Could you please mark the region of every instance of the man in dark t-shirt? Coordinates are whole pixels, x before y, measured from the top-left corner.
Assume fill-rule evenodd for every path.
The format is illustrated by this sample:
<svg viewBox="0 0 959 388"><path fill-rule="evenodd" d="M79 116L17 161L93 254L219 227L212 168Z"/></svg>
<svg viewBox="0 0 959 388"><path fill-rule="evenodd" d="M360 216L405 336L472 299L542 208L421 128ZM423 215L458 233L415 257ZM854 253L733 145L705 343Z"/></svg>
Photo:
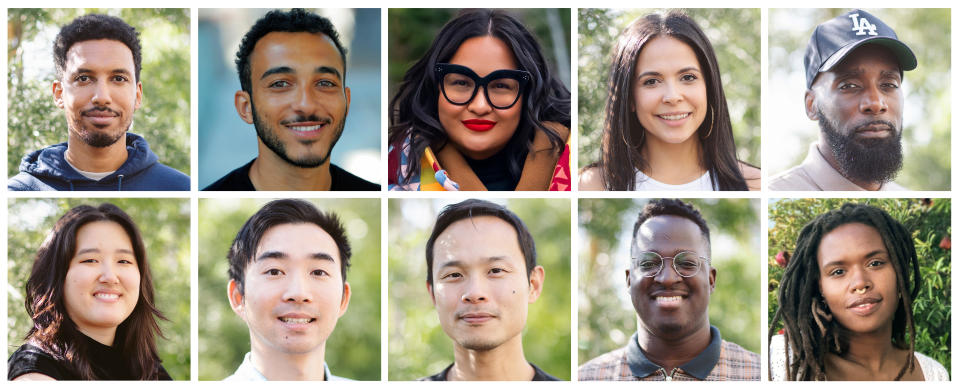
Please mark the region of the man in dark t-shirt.
<svg viewBox="0 0 959 388"><path fill-rule="evenodd" d="M332 149L343 132L350 102L350 89L345 86L346 62L345 50L333 25L328 19L301 9L294 9L288 12L272 11L257 21L244 37L236 56L236 63L242 90L236 92L234 101L237 112L244 121L255 126L258 139L258 158L233 171L204 189L212 191L233 190L310 190L315 191L338 190L371 191L380 190L379 185L364 180L330 163Z"/></svg>

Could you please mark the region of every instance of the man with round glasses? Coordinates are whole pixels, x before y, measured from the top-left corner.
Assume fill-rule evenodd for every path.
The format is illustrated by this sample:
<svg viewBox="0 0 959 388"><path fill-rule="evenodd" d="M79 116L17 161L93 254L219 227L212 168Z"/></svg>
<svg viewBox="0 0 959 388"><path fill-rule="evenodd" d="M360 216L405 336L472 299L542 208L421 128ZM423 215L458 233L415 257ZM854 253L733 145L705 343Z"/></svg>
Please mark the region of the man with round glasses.
<svg viewBox="0 0 959 388"><path fill-rule="evenodd" d="M733 380L760 380L760 357L733 343L722 340L719 330L709 324L708 309L710 296L715 288L717 271L711 265L709 227L697 209L678 199L654 199L643 208L634 226L629 267L626 271L626 282L634 308L639 318L639 328L624 347L599 356L579 368L579 380L654 380L658 381Z"/></svg>

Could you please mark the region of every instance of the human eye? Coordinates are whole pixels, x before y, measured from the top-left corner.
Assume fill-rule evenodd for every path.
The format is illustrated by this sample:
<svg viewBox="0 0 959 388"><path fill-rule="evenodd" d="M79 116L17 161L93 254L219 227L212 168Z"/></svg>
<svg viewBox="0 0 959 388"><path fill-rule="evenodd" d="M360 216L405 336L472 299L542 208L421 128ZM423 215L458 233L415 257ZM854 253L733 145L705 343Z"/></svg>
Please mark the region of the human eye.
<svg viewBox="0 0 959 388"><path fill-rule="evenodd" d="M93 80L92 79L89 75L77 75L74 79L74 81L81 83L87 83Z"/></svg>
<svg viewBox="0 0 959 388"><path fill-rule="evenodd" d="M129 81L127 80L129 79L125 76L123 75L114 75L111 79L115 82L121 83Z"/></svg>
<svg viewBox="0 0 959 388"><path fill-rule="evenodd" d="M879 259L872 259L874 260L870 260L867 264L867 267L879 267L883 266L886 262L885 260Z"/></svg>
<svg viewBox="0 0 959 388"><path fill-rule="evenodd" d="M324 79L317 82L317 86L321 87L322 88L335 88L338 86L336 82L329 80Z"/></svg>
<svg viewBox="0 0 959 388"><path fill-rule="evenodd" d="M489 269L489 274L494 275L503 275L509 272L504 268L496 267Z"/></svg>
<svg viewBox="0 0 959 388"><path fill-rule="evenodd" d="M274 268L270 268L263 272L264 275L273 276L278 276L284 273L280 269Z"/></svg>
<svg viewBox="0 0 959 388"><path fill-rule="evenodd" d="M326 270L320 269L316 269L311 272L312 275L321 277L325 276L329 276L329 274Z"/></svg>
<svg viewBox="0 0 959 388"><path fill-rule="evenodd" d="M684 269L694 269L698 267L698 262L694 259L682 259L676 263L677 267Z"/></svg>
<svg viewBox="0 0 959 388"><path fill-rule="evenodd" d="M643 259L639 261L638 268L645 271L648 270L658 269L661 263L658 259Z"/></svg>
<svg viewBox="0 0 959 388"><path fill-rule="evenodd" d="M271 88L284 88L290 86L290 82L283 80L278 80L271 82L268 87Z"/></svg>
<svg viewBox="0 0 959 388"><path fill-rule="evenodd" d="M99 261L98 259L94 258L84 258L79 261L79 263L98 263Z"/></svg>
<svg viewBox="0 0 959 388"><path fill-rule="evenodd" d="M646 86L654 86L659 83L660 83L660 80L655 78L648 78L646 79L641 81L641 85Z"/></svg>
<svg viewBox="0 0 959 388"><path fill-rule="evenodd" d="M440 279L445 280L456 280L462 278L463 276L461 273L457 272L451 272L441 276Z"/></svg>
<svg viewBox="0 0 959 388"><path fill-rule="evenodd" d="M840 268L835 268L831 270L830 270L828 274L828 275L832 277L836 277L841 276L847 272L844 269Z"/></svg>
<svg viewBox="0 0 959 388"><path fill-rule="evenodd" d="M117 262L121 264L134 264L135 262L133 259L123 258L117 260Z"/></svg>
<svg viewBox="0 0 959 388"><path fill-rule="evenodd" d="M839 90L848 91L856 90L857 89L861 87L857 84L852 82L843 82L839 84L838 88Z"/></svg>
<svg viewBox="0 0 959 388"><path fill-rule="evenodd" d="M688 73L680 76L680 80L684 82L692 82L698 79L698 77L694 74Z"/></svg>

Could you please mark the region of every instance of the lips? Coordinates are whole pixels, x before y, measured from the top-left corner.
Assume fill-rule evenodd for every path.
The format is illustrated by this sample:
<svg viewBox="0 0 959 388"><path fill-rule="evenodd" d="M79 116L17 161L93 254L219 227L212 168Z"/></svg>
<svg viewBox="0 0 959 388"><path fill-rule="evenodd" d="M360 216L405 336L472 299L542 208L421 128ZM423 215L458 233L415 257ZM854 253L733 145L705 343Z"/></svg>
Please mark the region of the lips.
<svg viewBox="0 0 959 388"><path fill-rule="evenodd" d="M323 122L296 122L294 123L284 124L284 126L292 131L297 135L304 136L310 136L318 134L323 131L321 130L329 123Z"/></svg>
<svg viewBox="0 0 959 388"><path fill-rule="evenodd" d="M689 112L672 112L656 115L661 119L669 121L678 121L687 118L692 114Z"/></svg>
<svg viewBox="0 0 959 388"><path fill-rule="evenodd" d="M97 301L111 303L117 301L121 295L118 291L104 290L98 290L93 293L93 296Z"/></svg>
<svg viewBox="0 0 959 388"><path fill-rule="evenodd" d="M113 122L119 115L115 112L109 109L92 109L86 111L82 114L86 119L96 125L107 125Z"/></svg>
<svg viewBox="0 0 959 388"><path fill-rule="evenodd" d="M895 127L890 123L883 121L869 123L855 128L855 134L860 137L869 138L883 138L892 136L895 131Z"/></svg>
<svg viewBox="0 0 959 388"><path fill-rule="evenodd" d="M306 314L298 313L291 313L280 316L276 319L288 326L296 327L300 327L305 326L316 321L316 318Z"/></svg>
<svg viewBox="0 0 959 388"><path fill-rule="evenodd" d="M865 297L856 299L848 304L847 304L846 308L853 312L855 314L862 316L870 315L878 310L882 302L882 298L876 297Z"/></svg>
<svg viewBox="0 0 959 388"><path fill-rule="evenodd" d="M463 120L462 122L465 127L473 131L482 132L488 131L492 129L496 125L495 121L484 120L480 119L471 119L467 120Z"/></svg>
<svg viewBox="0 0 959 388"><path fill-rule="evenodd" d="M462 313L458 315L458 319L462 320L467 323L473 325L481 324L496 318L494 314L483 312L471 312L469 313Z"/></svg>

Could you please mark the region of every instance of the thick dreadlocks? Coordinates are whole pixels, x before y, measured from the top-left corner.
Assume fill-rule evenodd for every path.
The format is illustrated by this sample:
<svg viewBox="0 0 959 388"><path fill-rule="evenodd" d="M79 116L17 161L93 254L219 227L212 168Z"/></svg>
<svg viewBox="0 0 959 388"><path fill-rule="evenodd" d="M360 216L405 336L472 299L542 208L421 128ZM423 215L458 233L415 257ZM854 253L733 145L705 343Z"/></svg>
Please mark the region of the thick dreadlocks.
<svg viewBox="0 0 959 388"><path fill-rule="evenodd" d="M770 324L769 339L773 337L775 324L781 320L784 326L787 380L825 380L825 354L831 352L842 356L848 349L848 341L841 335L845 330L831 315L822 298L819 288L820 277L817 258L818 248L823 236L841 225L852 223L860 223L873 227L879 232L896 273L897 285L901 295L900 302L893 319L892 341L896 347L909 350L909 356L895 379L900 380L906 373L913 371L916 360L914 356L915 336L912 308L912 303L920 288L919 264L911 234L896 220L883 210L872 206L847 203L840 208L818 216L801 230L794 253L783 274L778 294L779 306Z"/></svg>

